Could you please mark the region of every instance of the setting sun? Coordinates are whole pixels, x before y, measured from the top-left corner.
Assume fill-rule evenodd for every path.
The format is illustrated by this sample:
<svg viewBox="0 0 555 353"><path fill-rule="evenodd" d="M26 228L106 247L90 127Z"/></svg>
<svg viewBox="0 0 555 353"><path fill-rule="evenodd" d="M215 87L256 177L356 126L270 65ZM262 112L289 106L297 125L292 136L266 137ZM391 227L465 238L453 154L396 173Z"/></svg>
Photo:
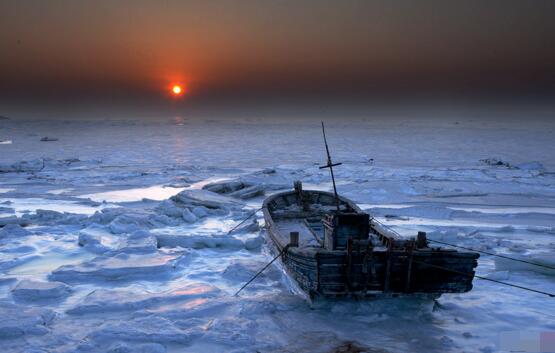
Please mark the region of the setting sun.
<svg viewBox="0 0 555 353"><path fill-rule="evenodd" d="M172 88L172 93L177 96L181 95L183 91L181 86L179 85L174 85Z"/></svg>

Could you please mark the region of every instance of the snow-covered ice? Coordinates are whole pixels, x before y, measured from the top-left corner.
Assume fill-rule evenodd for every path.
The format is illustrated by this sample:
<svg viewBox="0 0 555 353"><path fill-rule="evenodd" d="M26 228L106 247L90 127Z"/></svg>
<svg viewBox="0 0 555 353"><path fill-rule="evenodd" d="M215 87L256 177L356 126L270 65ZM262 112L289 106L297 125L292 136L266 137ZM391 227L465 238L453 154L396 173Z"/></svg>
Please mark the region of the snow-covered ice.
<svg viewBox="0 0 555 353"><path fill-rule="evenodd" d="M28 301L36 301L63 298L71 293L71 288L65 284L60 282L44 282L29 280L21 280L12 291L13 297L19 300Z"/></svg>
<svg viewBox="0 0 555 353"><path fill-rule="evenodd" d="M0 308L2 315L0 318L0 339L19 339L23 336L34 335L46 335L49 331L49 327L54 319L56 314L52 310L35 307L24 306L1 303Z"/></svg>
<svg viewBox="0 0 555 353"><path fill-rule="evenodd" d="M136 311L166 305L170 303L192 301L201 298L208 298L218 296L219 290L213 286L201 284L190 284L185 287L159 293L147 293L141 294L128 290L108 290L102 289L96 290L87 295L82 301L67 311L70 314L99 314L108 312L123 311Z"/></svg>
<svg viewBox="0 0 555 353"><path fill-rule="evenodd" d="M436 301L417 299L385 299L368 302L307 302L276 262L236 298L232 295L270 259L260 211L230 233L228 232L258 209L266 195L291 188L294 180L302 180L304 189L332 190L328 172L317 167L326 162L319 121L301 120L268 121L251 118L221 121L111 120L86 121L0 120L0 124L12 143L0 145L0 344L5 352L356 352L499 352L499 334L521 331L555 332L554 299L477 279L471 293L444 295ZM555 267L555 123L482 120L457 116L456 120L365 119L327 121L328 139L334 160L344 163L335 169L339 192L403 235L412 236L422 229L430 238ZM481 255L477 275L555 293L555 276L553 270ZM40 136L56 136L57 142L40 142Z"/></svg>
<svg viewBox="0 0 555 353"><path fill-rule="evenodd" d="M161 280L175 275L176 269L186 255L160 255L156 254L140 255L131 255L124 253L120 253L114 256L100 256L78 265L64 265L53 271L49 278L52 280L60 281L69 283L74 282L101 280L115 281L120 280L143 279Z"/></svg>

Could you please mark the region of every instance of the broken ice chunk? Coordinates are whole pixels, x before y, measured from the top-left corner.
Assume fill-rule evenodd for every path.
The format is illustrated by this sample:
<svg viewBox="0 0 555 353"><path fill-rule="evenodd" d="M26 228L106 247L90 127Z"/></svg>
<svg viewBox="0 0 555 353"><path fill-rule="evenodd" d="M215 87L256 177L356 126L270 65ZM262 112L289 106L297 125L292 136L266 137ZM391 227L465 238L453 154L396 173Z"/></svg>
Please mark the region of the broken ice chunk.
<svg viewBox="0 0 555 353"><path fill-rule="evenodd" d="M225 194L240 190L246 187L251 186L251 184L246 185L243 181L239 180L228 180L224 181L220 181L208 184L203 187L203 189L220 194Z"/></svg>
<svg viewBox="0 0 555 353"><path fill-rule="evenodd" d="M220 194L225 194L229 196L244 199L249 199L254 197L263 195L265 190L264 185L258 185L247 182L240 180L233 180L231 181L224 181L208 184L203 187L203 189Z"/></svg>
<svg viewBox="0 0 555 353"><path fill-rule="evenodd" d="M140 254L152 253L157 251L157 239L146 230L137 230L130 234L122 234L114 235L108 232L101 226L94 224L79 232L79 244L92 253L101 254L131 253Z"/></svg>
<svg viewBox="0 0 555 353"><path fill-rule="evenodd" d="M203 190L189 189L191 190L185 190L176 195L171 197L171 200L175 202L179 206L184 207L188 207L203 206L210 209L225 208L235 206L239 204L232 199L209 191Z"/></svg>
<svg viewBox="0 0 555 353"><path fill-rule="evenodd" d="M242 188L244 189L238 190L229 194L230 197L234 197L242 199L250 199L255 197L264 195L265 191L265 187L262 185L251 185L253 186Z"/></svg>
<svg viewBox="0 0 555 353"><path fill-rule="evenodd" d="M199 323L191 322L188 328L182 329L176 326L169 320L152 315L152 316L132 320L109 322L105 323L96 331L90 334L90 338L96 341L103 341L117 339L132 342L145 342L172 343L189 344L194 339L202 336L204 331Z"/></svg>
<svg viewBox="0 0 555 353"><path fill-rule="evenodd" d="M260 226L257 220L253 218L251 222L247 222L244 224L234 229L232 233L235 234L247 233L256 232L260 230ZM243 219L245 218L244 216Z"/></svg>
<svg viewBox="0 0 555 353"><path fill-rule="evenodd" d="M18 224L8 224L6 225L0 229L0 240L1 238L14 237L19 237L26 236L32 234L32 233L23 228Z"/></svg>
<svg viewBox="0 0 555 353"><path fill-rule="evenodd" d="M175 203L170 200L166 200L162 202L157 206L156 210L166 216L170 217L174 217L176 218L181 217L183 211L182 208L176 206Z"/></svg>
<svg viewBox="0 0 555 353"><path fill-rule="evenodd" d="M0 339L15 338L27 335L43 335L49 332L48 326L52 321L55 315L53 311L47 309L2 303L0 306L0 311L3 315L0 315Z"/></svg>
<svg viewBox="0 0 555 353"><path fill-rule="evenodd" d="M183 259L179 256L169 255L150 254L146 255L134 255L120 254L113 257L100 256L84 263L75 265L65 265L58 268L50 274L49 279L68 283L95 280L102 280L111 281L137 279L159 280L166 279L176 273L176 268Z"/></svg>
<svg viewBox="0 0 555 353"><path fill-rule="evenodd" d="M188 208L184 208L182 214L182 218L188 223L194 223L197 219L197 218Z"/></svg>
<svg viewBox="0 0 555 353"><path fill-rule="evenodd" d="M14 225L25 226L30 224L30 222L28 219L22 218L15 216L11 216L7 217L0 217L0 227L4 227L8 225Z"/></svg>
<svg viewBox="0 0 555 353"><path fill-rule="evenodd" d="M109 290L101 289L93 291L88 295L77 305L66 312L69 314L78 315L122 311L133 311L161 306L179 301L189 301L194 299L212 297L217 296L220 291L215 287L209 285L196 283L177 289L159 293L153 293L137 294L136 291L124 290Z"/></svg>
<svg viewBox="0 0 555 353"><path fill-rule="evenodd" d="M210 248L219 248L240 249L244 247L244 245L242 241L236 238L222 234L218 235L181 235L161 234L157 234L158 244L159 247L180 247L197 249Z"/></svg>
<svg viewBox="0 0 555 353"><path fill-rule="evenodd" d="M250 250L254 250L260 248L264 242L264 238L262 236L258 236L256 237L250 238L245 241L245 249Z"/></svg>
<svg viewBox="0 0 555 353"><path fill-rule="evenodd" d="M233 260L231 264L225 269L222 275L225 279L235 282L245 282L252 278L264 265L264 263L250 260L239 259L241 260ZM275 280L279 280L281 275L279 272L272 269L268 269L261 274L259 283L265 279Z"/></svg>
<svg viewBox="0 0 555 353"><path fill-rule="evenodd" d="M119 245L117 251L119 252L140 254L138 253L153 253L157 251L157 245L158 247L157 239L149 232L144 230L140 230L134 232L123 239Z"/></svg>
<svg viewBox="0 0 555 353"><path fill-rule="evenodd" d="M146 226L146 222L142 222L142 220L124 214L116 217L109 225L111 232L115 234L128 233L134 232L140 230Z"/></svg>
<svg viewBox="0 0 555 353"><path fill-rule="evenodd" d="M219 194L224 194L231 197L242 199L250 199L259 196L264 195L267 190L276 190L289 188L292 182L290 173L278 173L276 169L272 168L269 168L246 175L244 175L237 179L231 180L220 181L208 184L202 188Z"/></svg>
<svg viewBox="0 0 555 353"><path fill-rule="evenodd" d="M80 231L78 239L78 245L83 247L89 251L94 253L101 254L114 248L116 242L110 234L101 226L95 223L93 223L88 227Z"/></svg>
<svg viewBox="0 0 555 353"><path fill-rule="evenodd" d="M43 300L63 298L71 293L71 288L65 284L60 282L42 282L30 280L23 280L17 284L17 285L12 291L13 297L19 300L28 301L38 301Z"/></svg>
<svg viewBox="0 0 555 353"><path fill-rule="evenodd" d="M192 209L192 213L197 217L199 218L203 218L207 216L208 214L207 210L205 207L201 206L197 206Z"/></svg>

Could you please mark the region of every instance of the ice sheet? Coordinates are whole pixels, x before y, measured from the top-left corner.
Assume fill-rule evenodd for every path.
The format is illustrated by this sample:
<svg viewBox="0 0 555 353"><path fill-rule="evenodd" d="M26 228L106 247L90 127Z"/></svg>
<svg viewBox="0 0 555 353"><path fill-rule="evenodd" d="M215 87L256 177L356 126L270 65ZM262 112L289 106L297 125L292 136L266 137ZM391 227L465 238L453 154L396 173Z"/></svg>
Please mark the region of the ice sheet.
<svg viewBox="0 0 555 353"><path fill-rule="evenodd" d="M353 351L378 352L498 352L499 333L523 330L550 332L555 331L555 305L550 298L476 279L472 292L443 296L435 302L415 299L387 299L370 302L307 302L277 264L269 268L237 297L232 295L271 259L260 226L264 223L260 211L231 234L226 233L259 208L264 197L302 180L304 189L332 190L328 171L317 168L326 161L318 121L263 121L256 120L194 121L177 124L173 121L3 121L15 143L0 145L0 270L0 341L4 351L15 352L334 352ZM339 193L350 198L404 236L413 236L419 230L427 231L429 238L553 265L555 249L555 158L555 125L487 122L458 117L458 124L445 120L399 120L361 119L327 122L328 140L334 160L344 163L335 169ZM479 259L478 275L555 293L554 277L549 270L499 261L486 254ZM41 136L57 136L57 142L39 142Z"/></svg>

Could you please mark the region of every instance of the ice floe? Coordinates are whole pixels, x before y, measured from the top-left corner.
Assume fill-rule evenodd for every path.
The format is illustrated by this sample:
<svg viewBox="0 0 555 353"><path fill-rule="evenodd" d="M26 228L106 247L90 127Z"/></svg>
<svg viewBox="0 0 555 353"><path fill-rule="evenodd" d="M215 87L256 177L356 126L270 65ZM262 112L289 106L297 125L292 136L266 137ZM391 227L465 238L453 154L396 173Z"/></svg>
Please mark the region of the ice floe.
<svg viewBox="0 0 555 353"><path fill-rule="evenodd" d="M251 261L241 260L235 260L223 271L222 275L224 278L233 282L243 283L247 281L253 277L264 265L264 263L259 263ZM274 271L270 270L261 274L259 278L263 279L265 278L269 278L275 281L279 280L281 277L281 273L278 271Z"/></svg>
<svg viewBox="0 0 555 353"><path fill-rule="evenodd" d="M201 206L205 207L209 209L221 209L230 207L234 207L238 205L238 203L232 199L218 194L210 191L202 190L185 190L170 198L174 203L180 207L193 207Z"/></svg>
<svg viewBox="0 0 555 353"><path fill-rule="evenodd" d="M3 227L7 225L16 225L25 226L30 224L30 220L15 216L10 216L6 217L0 217L0 226Z"/></svg>
<svg viewBox="0 0 555 353"><path fill-rule="evenodd" d="M197 321L184 322L182 321L180 326L169 320L158 316L152 315L153 316L116 322L110 321L103 324L96 330L89 335L89 338L95 341L116 340L122 340L128 342L146 342L164 344L190 344L194 339L199 338L204 334L204 331Z"/></svg>
<svg viewBox="0 0 555 353"><path fill-rule="evenodd" d="M39 255L33 254L18 255L14 256L8 252L0 253L0 271L5 271L29 262L39 258Z"/></svg>
<svg viewBox="0 0 555 353"><path fill-rule="evenodd" d="M236 238L231 235L223 234L201 235L183 234L185 235L161 234L156 234L156 239L157 237L159 247L178 247L198 249L209 248L215 248L238 249L244 248L245 246L242 240Z"/></svg>
<svg viewBox="0 0 555 353"><path fill-rule="evenodd" d="M190 284L190 285L168 291L157 293L137 293L137 291L123 290L111 290L101 289L93 291L88 295L78 304L67 311L68 314L77 315L111 313L119 311L135 311L153 308L178 302L182 303L200 298L212 298L220 295L220 291L215 287L205 284ZM182 304L175 304L177 306Z"/></svg>
<svg viewBox="0 0 555 353"><path fill-rule="evenodd" d="M113 234L130 233L142 230L144 227L148 226L148 222L146 219L122 214L113 219L109 224L109 229Z"/></svg>
<svg viewBox="0 0 555 353"><path fill-rule="evenodd" d="M114 254L119 253L130 253L142 254L157 252L157 238L144 229L136 230L130 233L115 235L103 226L93 224L79 232L78 244L91 252L99 254L110 252Z"/></svg>
<svg viewBox="0 0 555 353"><path fill-rule="evenodd" d="M77 265L65 265L53 271L49 277L50 280L68 283L99 280L113 281L122 280L142 279L153 280L164 280L170 278L176 274L177 268L181 262L185 260L186 255L166 255L150 254L146 255L124 254L119 254L113 257L101 256Z"/></svg>
<svg viewBox="0 0 555 353"><path fill-rule="evenodd" d="M264 237L260 236L255 236L257 237L252 237L245 240L244 243L245 249L250 250L252 250L259 249L265 241Z"/></svg>
<svg viewBox="0 0 555 353"><path fill-rule="evenodd" d="M59 299L69 295L71 292L71 288L67 285L60 282L42 282L31 280L21 280L12 291L13 298L23 301L41 301L53 299Z"/></svg>
<svg viewBox="0 0 555 353"><path fill-rule="evenodd" d="M51 310L38 307L30 307L19 305L0 303L0 327L0 339L18 338L23 336L34 335L46 335L50 330L49 328L56 314Z"/></svg>
<svg viewBox="0 0 555 353"><path fill-rule="evenodd" d="M184 221L188 223L193 223L197 220L197 216L191 212L188 208L184 208L181 215Z"/></svg>
<svg viewBox="0 0 555 353"><path fill-rule="evenodd" d="M242 176L237 179L227 180L215 182L203 186L203 189L235 198L242 199L250 199L263 195L269 191L280 190L289 188L293 180L298 179L299 175L295 171L271 168L268 168Z"/></svg>
<svg viewBox="0 0 555 353"><path fill-rule="evenodd" d="M21 237L26 236L32 234L31 232L22 227L21 226L20 224L16 223L7 223L1 228L0 229L0 239L4 238L15 237Z"/></svg>

